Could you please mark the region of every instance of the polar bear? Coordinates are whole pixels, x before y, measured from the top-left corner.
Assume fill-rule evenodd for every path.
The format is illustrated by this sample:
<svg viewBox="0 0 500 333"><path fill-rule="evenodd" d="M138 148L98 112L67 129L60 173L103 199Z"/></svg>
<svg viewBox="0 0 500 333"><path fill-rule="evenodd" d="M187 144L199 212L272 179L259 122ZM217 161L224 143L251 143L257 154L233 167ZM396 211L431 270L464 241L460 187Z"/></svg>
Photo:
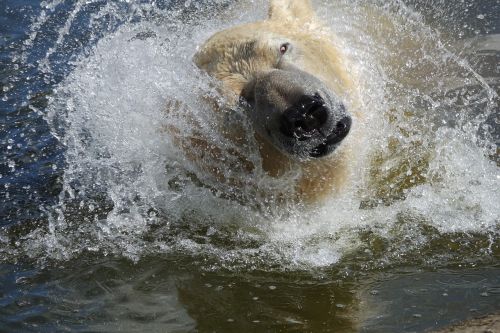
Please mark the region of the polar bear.
<svg viewBox="0 0 500 333"><path fill-rule="evenodd" d="M261 157L262 169L272 177L279 177L290 170L297 170L300 174L293 185L295 198L304 202L317 202L331 193L339 193L349 182L355 155L356 144L360 131L358 121L363 118L358 106L357 85L351 66L334 36L316 17L309 0L271 0L268 19L230 28L216 33L200 46L194 57L195 65L221 82L221 90L228 104L246 103ZM205 163L207 154L216 159L224 154L221 149L192 136L189 140L177 140L190 158L201 164ZM206 169L218 176L223 174L222 170L205 165ZM250 171L253 167L245 157L240 157Z"/></svg>

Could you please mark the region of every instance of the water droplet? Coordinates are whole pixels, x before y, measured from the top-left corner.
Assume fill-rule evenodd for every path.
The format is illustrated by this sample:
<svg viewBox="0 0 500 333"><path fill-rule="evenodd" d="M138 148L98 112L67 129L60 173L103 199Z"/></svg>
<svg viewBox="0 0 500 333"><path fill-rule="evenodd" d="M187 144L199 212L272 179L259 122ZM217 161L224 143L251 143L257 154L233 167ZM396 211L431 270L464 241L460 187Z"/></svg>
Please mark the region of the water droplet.
<svg viewBox="0 0 500 333"><path fill-rule="evenodd" d="M207 236L211 236L215 234L218 231L215 228L211 227L209 227L206 234Z"/></svg>
<svg viewBox="0 0 500 333"><path fill-rule="evenodd" d="M18 300L20 301L16 301L16 305L19 307L23 307L31 305L31 303L27 300Z"/></svg>
<svg viewBox="0 0 500 333"><path fill-rule="evenodd" d="M18 278L15 281L16 284L27 284L29 280L28 279L28 278L23 276Z"/></svg>

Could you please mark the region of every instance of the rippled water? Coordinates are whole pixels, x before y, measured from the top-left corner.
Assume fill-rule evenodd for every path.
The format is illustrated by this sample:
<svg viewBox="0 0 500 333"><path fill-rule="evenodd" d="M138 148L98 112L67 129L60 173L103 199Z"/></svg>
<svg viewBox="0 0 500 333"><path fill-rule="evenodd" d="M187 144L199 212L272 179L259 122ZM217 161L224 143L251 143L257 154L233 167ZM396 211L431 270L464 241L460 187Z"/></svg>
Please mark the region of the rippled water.
<svg viewBox="0 0 500 333"><path fill-rule="evenodd" d="M0 331L264 331L417 332L475 315L499 310L499 174L498 164L500 69L500 4L496 1L451 4L440 1L373 2L315 1L319 16L329 25L353 62L352 72L362 78L361 104L371 115L368 139L361 152L363 162L352 167L357 180L347 192L316 207L274 202L258 193L290 187L286 180L275 180L258 167L248 176L231 169L232 174L246 178L243 187L217 183L191 163L174 143L165 128L173 124L190 134L190 122L165 112L165 106L175 99L206 127L201 129L216 145L237 150L258 164L259 159L244 110L234 110L232 120L247 129L247 145L235 146L210 126L215 118L204 97L219 98L217 83L193 66L192 55L208 36L224 28L265 17L267 3L263 1L46 1L37 3L8 0L0 5L0 218Z"/></svg>

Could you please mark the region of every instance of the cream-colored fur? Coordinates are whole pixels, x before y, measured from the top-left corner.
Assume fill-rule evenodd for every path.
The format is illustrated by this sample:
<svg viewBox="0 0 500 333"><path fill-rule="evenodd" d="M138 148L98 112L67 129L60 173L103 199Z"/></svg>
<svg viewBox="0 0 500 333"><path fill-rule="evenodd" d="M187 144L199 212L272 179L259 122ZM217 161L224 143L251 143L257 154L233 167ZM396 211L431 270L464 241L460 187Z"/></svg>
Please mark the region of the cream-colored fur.
<svg viewBox="0 0 500 333"><path fill-rule="evenodd" d="M355 157L353 150L357 141L352 139L360 135L359 120L363 118L358 109L356 90L356 81L350 71L350 65L331 32L317 19L308 0L271 0L268 19L235 27L217 33L203 44L193 58L197 66L222 82L223 93L230 104L237 103L240 96L245 96L245 87L261 73L271 70L276 66L276 46L282 40L291 41L294 48L294 54L291 60L296 67L318 78L337 95L342 97L355 122L349 135L335 152L327 157L300 161L278 150L261 135L255 134L259 145L263 169L272 177L279 177L291 169L300 171L301 177L295 185L297 199L309 202L316 202L330 193L341 191L349 181L350 167ZM222 151L198 139L179 142L193 161L203 164L200 152L213 158L219 158ZM205 166L207 171L223 179L222 172L216 168ZM241 155L240 160L247 170L252 170L253 166ZM253 46L250 53L246 47L249 42Z"/></svg>

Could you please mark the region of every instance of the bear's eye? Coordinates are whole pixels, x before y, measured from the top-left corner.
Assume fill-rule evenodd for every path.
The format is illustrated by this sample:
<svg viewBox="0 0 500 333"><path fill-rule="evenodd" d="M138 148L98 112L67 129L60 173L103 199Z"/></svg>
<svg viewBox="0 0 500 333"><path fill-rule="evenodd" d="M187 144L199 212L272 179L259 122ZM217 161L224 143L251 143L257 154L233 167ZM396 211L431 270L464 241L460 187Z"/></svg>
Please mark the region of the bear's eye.
<svg viewBox="0 0 500 333"><path fill-rule="evenodd" d="M283 55L288 51L289 47L289 43L285 43L281 44L281 45L279 49L280 54Z"/></svg>

